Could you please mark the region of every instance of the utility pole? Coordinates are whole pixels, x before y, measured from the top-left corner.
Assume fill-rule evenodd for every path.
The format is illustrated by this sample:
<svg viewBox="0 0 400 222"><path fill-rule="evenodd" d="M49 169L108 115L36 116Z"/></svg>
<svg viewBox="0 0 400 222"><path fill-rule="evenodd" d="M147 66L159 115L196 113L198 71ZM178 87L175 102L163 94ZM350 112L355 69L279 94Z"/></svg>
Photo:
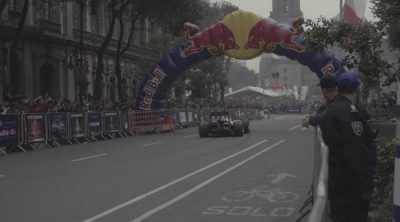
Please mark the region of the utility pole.
<svg viewBox="0 0 400 222"><path fill-rule="evenodd" d="M344 17L343 12L343 0L340 0L340 17L339 15L341 21L342 20L343 20Z"/></svg>

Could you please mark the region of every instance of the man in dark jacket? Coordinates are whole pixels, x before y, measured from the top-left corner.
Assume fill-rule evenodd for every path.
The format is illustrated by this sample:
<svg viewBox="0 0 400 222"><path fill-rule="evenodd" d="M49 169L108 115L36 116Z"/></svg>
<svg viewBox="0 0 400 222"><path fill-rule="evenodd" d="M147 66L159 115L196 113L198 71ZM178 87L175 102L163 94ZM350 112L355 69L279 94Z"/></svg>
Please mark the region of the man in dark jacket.
<svg viewBox="0 0 400 222"><path fill-rule="evenodd" d="M326 122L326 127L323 137L325 142L329 148L329 161L328 192L331 208L331 214L334 222L367 222L368 218L369 203L373 192L373 171L376 161L376 147L374 141L374 135L367 121L367 116L364 110L360 109L357 105L360 83L358 74L353 72L347 72L340 75L337 79L339 95L335 99L330 105L324 118Z"/></svg>
<svg viewBox="0 0 400 222"><path fill-rule="evenodd" d="M303 120L303 127L309 127L309 125L316 127L322 125L325 114L325 112L330 103L334 100L337 95L337 86L336 77L333 75L326 75L322 77L321 77L319 85L320 85L322 93L325 99L325 103L323 106L319 107L316 113L317 114L309 115L311 116L306 116Z"/></svg>

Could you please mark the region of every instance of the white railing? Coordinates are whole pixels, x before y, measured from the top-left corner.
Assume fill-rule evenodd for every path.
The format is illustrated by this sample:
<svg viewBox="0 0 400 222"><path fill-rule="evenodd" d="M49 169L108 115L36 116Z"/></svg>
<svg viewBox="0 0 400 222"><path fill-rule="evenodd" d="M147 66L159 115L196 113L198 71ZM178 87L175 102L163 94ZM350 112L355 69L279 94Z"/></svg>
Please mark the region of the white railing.
<svg viewBox="0 0 400 222"><path fill-rule="evenodd" d="M313 192L313 206L309 217L308 222L320 222L329 221L327 216L328 190L328 162L329 152L328 148L325 144L322 139L321 131L318 127L315 131L314 148L314 169Z"/></svg>

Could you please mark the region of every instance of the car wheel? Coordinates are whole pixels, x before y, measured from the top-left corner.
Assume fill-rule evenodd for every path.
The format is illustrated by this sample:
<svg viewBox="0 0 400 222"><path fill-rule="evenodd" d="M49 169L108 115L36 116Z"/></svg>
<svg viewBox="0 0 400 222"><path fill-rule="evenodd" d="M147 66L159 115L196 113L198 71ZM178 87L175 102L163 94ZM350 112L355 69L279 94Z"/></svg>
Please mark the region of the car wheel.
<svg viewBox="0 0 400 222"><path fill-rule="evenodd" d="M244 133L246 133L246 134L250 132L249 127L249 121L244 121L243 123Z"/></svg>
<svg viewBox="0 0 400 222"><path fill-rule="evenodd" d="M199 129L199 134L201 138L207 137L209 136L208 127L209 129L208 124L207 122L202 122L201 124L200 122Z"/></svg>
<svg viewBox="0 0 400 222"><path fill-rule="evenodd" d="M234 123L233 121L233 126L232 128L234 135L239 137L243 136L243 123L240 121L235 121Z"/></svg>

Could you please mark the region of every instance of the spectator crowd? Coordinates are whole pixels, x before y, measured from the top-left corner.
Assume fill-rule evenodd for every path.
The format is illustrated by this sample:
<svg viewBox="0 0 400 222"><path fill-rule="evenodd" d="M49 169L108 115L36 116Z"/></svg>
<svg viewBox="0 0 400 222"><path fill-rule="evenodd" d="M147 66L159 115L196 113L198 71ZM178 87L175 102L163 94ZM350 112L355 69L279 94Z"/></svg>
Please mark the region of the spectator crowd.
<svg viewBox="0 0 400 222"><path fill-rule="evenodd" d="M80 101L72 101L66 98L60 98L56 100L52 99L47 93L32 100L29 100L25 97L18 95L13 95L7 94L4 97L4 101L0 105L0 114L19 113L35 113L58 112L97 112L113 110L128 110L134 106L133 101L135 100L128 100L126 99L114 102L110 100L94 100L92 96L89 93L87 96L83 96Z"/></svg>

